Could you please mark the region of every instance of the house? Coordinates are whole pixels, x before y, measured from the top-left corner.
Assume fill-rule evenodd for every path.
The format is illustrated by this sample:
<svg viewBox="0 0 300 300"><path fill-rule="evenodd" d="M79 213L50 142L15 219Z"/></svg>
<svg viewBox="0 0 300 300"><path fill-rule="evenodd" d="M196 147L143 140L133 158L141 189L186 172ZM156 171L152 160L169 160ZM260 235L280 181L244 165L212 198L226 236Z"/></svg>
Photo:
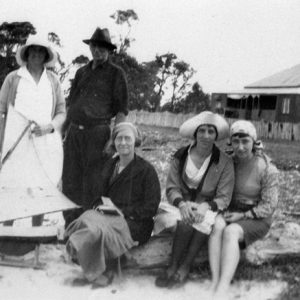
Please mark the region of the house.
<svg viewBox="0 0 300 300"><path fill-rule="evenodd" d="M212 107L214 111L224 114L225 117L235 119L262 120L274 122L291 123L300 123L300 64L245 86L243 90L227 93L212 93Z"/></svg>

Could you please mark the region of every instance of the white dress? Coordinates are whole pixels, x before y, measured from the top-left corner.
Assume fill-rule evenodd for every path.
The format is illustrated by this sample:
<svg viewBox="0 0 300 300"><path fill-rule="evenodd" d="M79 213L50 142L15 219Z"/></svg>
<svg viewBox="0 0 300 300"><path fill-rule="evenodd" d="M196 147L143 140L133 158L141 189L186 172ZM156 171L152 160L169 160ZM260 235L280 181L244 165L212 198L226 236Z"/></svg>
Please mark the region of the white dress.
<svg viewBox="0 0 300 300"><path fill-rule="evenodd" d="M40 125L46 125L52 122L53 99L51 83L48 78L45 69L43 72L39 82L37 84L25 66L19 69L18 74L21 78L17 90L14 109L28 119L35 122ZM63 152L61 136L59 132L55 131L53 133L44 135L40 137L30 134L29 138L33 140L34 149L41 165L44 171L52 183L57 186L61 178L62 172L63 156ZM32 178L34 170L32 170L30 177Z"/></svg>

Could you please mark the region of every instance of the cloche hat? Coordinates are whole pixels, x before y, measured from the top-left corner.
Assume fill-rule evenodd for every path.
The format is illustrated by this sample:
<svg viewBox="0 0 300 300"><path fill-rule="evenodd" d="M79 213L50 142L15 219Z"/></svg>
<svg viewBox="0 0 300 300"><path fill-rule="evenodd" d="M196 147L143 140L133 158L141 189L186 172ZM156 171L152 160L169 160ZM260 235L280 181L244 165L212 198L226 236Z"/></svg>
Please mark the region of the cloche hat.
<svg viewBox="0 0 300 300"><path fill-rule="evenodd" d="M57 60L57 55L56 51L52 48L47 40L42 38L41 36L35 35L30 35L27 40L24 46L19 47L16 53L16 60L19 66L23 66L27 64L26 58L24 56L27 48L34 45L36 46L40 46L45 47L48 53L48 59L44 62L45 67L54 67Z"/></svg>
<svg viewBox="0 0 300 300"><path fill-rule="evenodd" d="M86 39L82 41L87 44L88 44L92 43L91 42L104 47L108 49L109 50L114 50L117 48L116 45L112 44L109 32L107 28L101 29L98 26L90 39Z"/></svg>
<svg viewBox="0 0 300 300"><path fill-rule="evenodd" d="M195 132L199 126L204 125L214 125L217 131L217 140L221 140L225 138L229 137L229 126L227 122L221 115L214 113L210 111L204 111L199 114L189 119L183 123L179 129L179 133L184 137L190 138L193 139L194 137Z"/></svg>
<svg viewBox="0 0 300 300"><path fill-rule="evenodd" d="M255 142L257 139L257 134L255 126L250 122L245 120L237 120L239 121L235 121L231 126L230 131L230 137L231 137L235 134L241 133L250 136Z"/></svg>
<svg viewBox="0 0 300 300"><path fill-rule="evenodd" d="M128 130L132 131L132 132L135 137L135 146L137 147L141 145L141 139L142 141L141 133L135 125L130 122L121 122L117 124L116 124L112 132L112 140L114 141L118 134L123 131Z"/></svg>

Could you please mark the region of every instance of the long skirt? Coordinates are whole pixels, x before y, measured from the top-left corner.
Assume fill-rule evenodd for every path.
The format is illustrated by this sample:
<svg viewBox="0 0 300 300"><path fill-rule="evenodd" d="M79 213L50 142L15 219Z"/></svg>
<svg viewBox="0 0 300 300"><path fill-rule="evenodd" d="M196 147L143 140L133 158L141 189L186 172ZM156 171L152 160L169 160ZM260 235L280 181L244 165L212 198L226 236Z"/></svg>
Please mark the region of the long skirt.
<svg viewBox="0 0 300 300"><path fill-rule="evenodd" d="M106 266L108 261L119 257L136 245L130 234L129 228L124 218L119 216L105 215L93 210L88 210L77 219L72 222L68 227L66 231L66 236L69 237L66 248L71 257L77 259L83 270L85 276L90 282L96 279L106 270Z"/></svg>

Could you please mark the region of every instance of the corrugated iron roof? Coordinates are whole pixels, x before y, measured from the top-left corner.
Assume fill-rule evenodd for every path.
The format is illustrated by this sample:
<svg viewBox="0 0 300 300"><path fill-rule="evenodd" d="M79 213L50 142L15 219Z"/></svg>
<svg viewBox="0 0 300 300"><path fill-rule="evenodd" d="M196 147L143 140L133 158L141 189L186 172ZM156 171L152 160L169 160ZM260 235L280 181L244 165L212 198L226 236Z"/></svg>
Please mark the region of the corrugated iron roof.
<svg viewBox="0 0 300 300"><path fill-rule="evenodd" d="M265 78L245 86L245 88L291 88L300 87L300 64L297 65L290 68L277 73Z"/></svg>
<svg viewBox="0 0 300 300"><path fill-rule="evenodd" d="M218 94L237 95L271 95L276 94L274 95L283 94L300 94L300 87L292 87L288 88L286 87L282 88L278 87L271 87L259 88L254 87L252 88L245 88L241 90L234 90L213 92L212 94Z"/></svg>

